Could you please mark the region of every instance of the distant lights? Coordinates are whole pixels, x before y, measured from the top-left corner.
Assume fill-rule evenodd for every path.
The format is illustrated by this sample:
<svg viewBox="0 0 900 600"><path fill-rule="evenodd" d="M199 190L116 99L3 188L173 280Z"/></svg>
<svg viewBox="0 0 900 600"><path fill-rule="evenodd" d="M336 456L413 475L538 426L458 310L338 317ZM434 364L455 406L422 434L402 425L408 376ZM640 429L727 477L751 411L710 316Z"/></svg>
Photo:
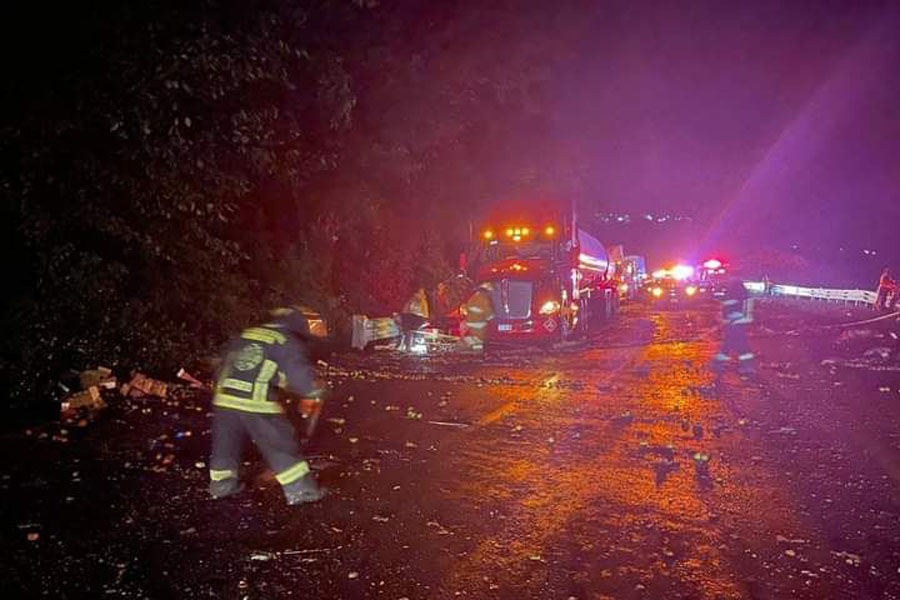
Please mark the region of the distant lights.
<svg viewBox="0 0 900 600"><path fill-rule="evenodd" d="M690 277L694 274L694 268L688 265L680 265L682 264L676 266L671 270L671 274L674 279L679 280L686 279Z"/></svg>
<svg viewBox="0 0 900 600"><path fill-rule="evenodd" d="M722 262L717 259L710 259L703 263L704 267L711 270L715 270L722 267Z"/></svg>
<svg viewBox="0 0 900 600"><path fill-rule="evenodd" d="M484 233L484 238L488 240L494 239L493 238L494 236L493 231L489 230L486 230Z"/></svg>
<svg viewBox="0 0 900 600"><path fill-rule="evenodd" d="M551 236L555 235L556 231L554 227L552 226L547 226L544 231L547 236Z"/></svg>

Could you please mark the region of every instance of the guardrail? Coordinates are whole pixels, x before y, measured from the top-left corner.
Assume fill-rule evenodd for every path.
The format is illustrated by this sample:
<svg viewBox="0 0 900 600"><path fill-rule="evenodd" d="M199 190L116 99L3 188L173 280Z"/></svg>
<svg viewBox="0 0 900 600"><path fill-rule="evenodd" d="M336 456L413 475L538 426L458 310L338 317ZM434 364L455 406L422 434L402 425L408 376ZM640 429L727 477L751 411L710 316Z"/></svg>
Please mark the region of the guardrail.
<svg viewBox="0 0 900 600"><path fill-rule="evenodd" d="M816 301L859 305L861 304L872 305L876 303L877 295L874 291L858 289L842 289L816 288L779 284L771 284L768 290L768 294L773 296L792 297ZM766 294L766 286L764 282L756 282L748 281L743 283L750 292L762 294Z"/></svg>

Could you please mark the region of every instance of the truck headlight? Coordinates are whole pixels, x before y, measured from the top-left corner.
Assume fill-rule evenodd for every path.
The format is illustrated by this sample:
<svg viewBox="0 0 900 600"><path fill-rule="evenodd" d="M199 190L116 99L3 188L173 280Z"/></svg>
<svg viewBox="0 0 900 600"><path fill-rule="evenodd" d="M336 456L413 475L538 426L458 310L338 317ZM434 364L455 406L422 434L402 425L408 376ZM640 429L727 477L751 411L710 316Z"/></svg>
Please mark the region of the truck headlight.
<svg viewBox="0 0 900 600"><path fill-rule="evenodd" d="M541 307L539 311L541 315L551 315L557 313L560 309L560 303L554 300L551 300L544 303Z"/></svg>

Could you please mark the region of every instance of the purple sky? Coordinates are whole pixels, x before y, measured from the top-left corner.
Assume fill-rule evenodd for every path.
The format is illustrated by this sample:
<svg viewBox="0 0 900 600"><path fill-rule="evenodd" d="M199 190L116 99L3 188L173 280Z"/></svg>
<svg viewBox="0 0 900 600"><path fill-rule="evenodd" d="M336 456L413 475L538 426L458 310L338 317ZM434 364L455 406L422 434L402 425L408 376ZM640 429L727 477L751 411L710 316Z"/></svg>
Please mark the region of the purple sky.
<svg viewBox="0 0 900 600"><path fill-rule="evenodd" d="M804 2L599 3L576 60L558 73L554 100L559 108L556 134L576 147L583 163L582 198L610 210L643 212L667 209L699 216L710 248L737 241L813 244L871 245L900 257L900 134L900 4L820 1Z"/></svg>

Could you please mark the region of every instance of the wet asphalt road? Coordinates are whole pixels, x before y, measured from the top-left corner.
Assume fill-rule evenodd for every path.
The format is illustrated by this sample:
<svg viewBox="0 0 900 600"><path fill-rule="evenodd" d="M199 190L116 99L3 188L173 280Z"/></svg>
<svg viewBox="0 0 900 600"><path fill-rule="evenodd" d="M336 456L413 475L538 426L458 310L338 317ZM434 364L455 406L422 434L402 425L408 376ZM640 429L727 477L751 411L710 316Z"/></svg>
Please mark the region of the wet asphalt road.
<svg viewBox="0 0 900 600"><path fill-rule="evenodd" d="M306 445L319 476L333 492L320 506L284 508L274 479L249 451L245 474L250 489L241 496L216 503L205 498L209 399L188 393L172 400L127 401L87 427L50 427L2 439L2 582L14 595L62 598L545 598L549 599L664 598L900 598L900 378L896 372L830 369L819 362L834 353L832 330L786 333L801 326L852 318L839 313L824 316L762 306L753 341L762 359L759 380L746 383L730 373L717 388L707 367L718 340L714 309L656 312L630 305L620 319L589 342L569 345L553 355L529 350L490 357L401 357L389 351L336 358L323 374L336 388L316 436Z"/></svg>

